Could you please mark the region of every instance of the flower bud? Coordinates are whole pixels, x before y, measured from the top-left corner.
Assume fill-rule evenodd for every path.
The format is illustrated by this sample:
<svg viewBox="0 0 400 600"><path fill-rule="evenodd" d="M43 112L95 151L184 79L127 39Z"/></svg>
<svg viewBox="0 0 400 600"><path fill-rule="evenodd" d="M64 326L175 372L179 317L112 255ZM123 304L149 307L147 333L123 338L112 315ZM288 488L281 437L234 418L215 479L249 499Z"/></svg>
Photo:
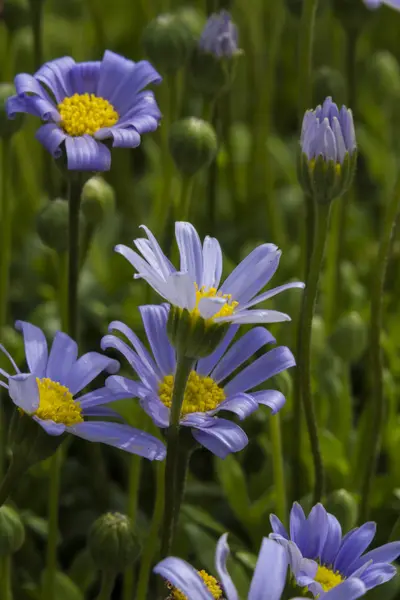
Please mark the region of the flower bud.
<svg viewBox="0 0 400 600"><path fill-rule="evenodd" d="M115 196L113 188L100 176L95 176L88 180L83 187L81 201L81 209L87 223L93 226L99 225L103 221L107 208L114 206Z"/></svg>
<svg viewBox="0 0 400 600"><path fill-rule="evenodd" d="M341 525L343 533L347 532L355 526L358 516L358 512L357 503L352 495L346 489L340 489L334 491L329 495L325 504L326 510L331 513L337 518Z"/></svg>
<svg viewBox="0 0 400 600"><path fill-rule="evenodd" d="M15 118L11 120L8 117L6 109L6 102L10 96L15 95L15 90L14 85L7 83L0 83L0 138L8 138L18 131L23 123L24 115L21 113L16 114Z"/></svg>
<svg viewBox="0 0 400 600"><path fill-rule="evenodd" d="M17 512L9 506L3 505L0 509L0 557L12 554L18 551L23 544L25 537L25 531L24 526Z"/></svg>
<svg viewBox="0 0 400 600"><path fill-rule="evenodd" d="M360 359L366 349L367 343L367 329L365 324L358 312L352 312L341 317L338 322L335 330L331 336L330 341L331 346L337 355L344 361L348 363L353 363Z"/></svg>
<svg viewBox="0 0 400 600"><path fill-rule="evenodd" d="M298 164L298 175L300 183L305 193L312 196L320 203L327 203L346 192L351 184L355 168L357 153L355 133L352 112L343 105L339 111L337 106L329 96L322 106L318 106L315 110L308 110L305 114L303 121L300 144L301 148Z"/></svg>
<svg viewBox="0 0 400 600"><path fill-rule="evenodd" d="M194 38L190 29L182 18L174 14L163 14L158 16L148 24L144 31L142 41L145 52L158 69L167 72L174 72L183 67L187 61L195 43Z"/></svg>
<svg viewBox="0 0 400 600"><path fill-rule="evenodd" d="M380 104L382 101L393 100L398 101L400 94L400 71L399 64L395 56L388 51L381 51L374 54L370 63L369 76L369 80L372 84L371 89Z"/></svg>
<svg viewBox="0 0 400 600"><path fill-rule="evenodd" d="M204 27L204 22L205 20L203 14L194 8L189 6L183 6L176 13L179 19L184 23L186 27L190 32L194 40L198 40L200 37Z"/></svg>
<svg viewBox="0 0 400 600"><path fill-rule="evenodd" d="M313 92L314 104L319 105L327 97L334 97L340 103L344 101L346 93L346 86L343 74L339 71L326 66L324 66L315 71L313 86Z"/></svg>
<svg viewBox="0 0 400 600"><path fill-rule="evenodd" d="M96 566L100 570L108 570L116 573L121 572L135 563L140 554L140 547L134 527L131 520L125 515L118 513L106 513L97 519L92 526L89 533L88 544L89 550Z"/></svg>
<svg viewBox="0 0 400 600"><path fill-rule="evenodd" d="M167 331L169 339L179 355L189 358L199 358L207 356L215 350L222 340L229 328L229 324L223 323L216 323L195 315L186 309L172 305L169 312L167 324Z"/></svg>
<svg viewBox="0 0 400 600"><path fill-rule="evenodd" d="M10 33L14 33L19 29L24 27L30 23L30 17L29 6L27 0L3 0L1 10L1 2L0 5L0 21L3 21L6 27Z"/></svg>
<svg viewBox="0 0 400 600"><path fill-rule="evenodd" d="M190 117L178 121L172 124L169 134L169 148L176 166L184 175L191 176L202 168L207 166L211 163L217 152L217 137L212 125L203 120L194 117Z"/></svg>

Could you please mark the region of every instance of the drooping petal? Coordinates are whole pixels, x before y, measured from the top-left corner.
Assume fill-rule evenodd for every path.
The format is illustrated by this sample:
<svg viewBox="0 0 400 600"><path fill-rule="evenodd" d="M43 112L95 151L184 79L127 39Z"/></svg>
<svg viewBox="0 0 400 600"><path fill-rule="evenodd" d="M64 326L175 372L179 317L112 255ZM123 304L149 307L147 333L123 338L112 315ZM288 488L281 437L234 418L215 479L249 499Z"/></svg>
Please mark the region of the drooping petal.
<svg viewBox="0 0 400 600"><path fill-rule="evenodd" d="M191 280L197 284L199 289L202 287L203 267L203 254L201 242L198 234L195 228L188 222L177 222L175 226L175 234L180 254L180 270L184 273L189 273Z"/></svg>
<svg viewBox="0 0 400 600"><path fill-rule="evenodd" d="M237 341L233 344L229 350L223 357L217 365L211 375L214 381L218 383L222 381L234 372L237 368L251 357L266 344L274 343L275 339L269 331L262 327L256 327L246 333Z"/></svg>
<svg viewBox="0 0 400 600"><path fill-rule="evenodd" d="M149 434L124 424L96 421L88 421L76 424L67 428L68 432L92 442L99 442L107 444L128 452L134 454L144 457L150 460L164 460L166 453L165 445L160 440Z"/></svg>
<svg viewBox="0 0 400 600"><path fill-rule="evenodd" d="M214 352L208 356L199 360L196 367L196 372L200 375L206 376L210 374L210 373L218 363L220 359L224 354L239 329L239 325L231 325L228 330L221 343L219 344Z"/></svg>
<svg viewBox="0 0 400 600"><path fill-rule="evenodd" d="M222 585L225 594L226 600L239 600L238 593L231 577L228 572L226 563L230 553L229 547L227 541L228 534L224 533L219 539L217 544L215 558L215 567L218 573L219 579Z"/></svg>
<svg viewBox="0 0 400 600"><path fill-rule="evenodd" d="M219 317L215 318L215 322L230 322L236 324L254 324L271 323L287 321L291 320L290 316L281 312L273 310L246 310L240 311L239 311L228 317Z"/></svg>
<svg viewBox="0 0 400 600"><path fill-rule="evenodd" d="M260 303L286 290L295 288L304 289L305 284L301 282L289 282L289 283L281 285L253 298L253 299L244 305L240 306L240 310L245 310L252 306Z"/></svg>
<svg viewBox="0 0 400 600"><path fill-rule="evenodd" d="M62 143L66 140L67 136L60 128L57 124L53 123L49 123L44 125L43 125L36 131L35 136L38 141L49 151L53 158L58 159L62 156L63 152L60 147Z"/></svg>
<svg viewBox="0 0 400 600"><path fill-rule="evenodd" d="M9 386L9 393L10 397L16 406L22 409L25 413L30 414L34 413L39 408L39 392L35 374L18 374L10 377L8 382Z"/></svg>
<svg viewBox="0 0 400 600"><path fill-rule="evenodd" d="M7 114L10 119L14 119L17 113L21 112L34 115L44 121L53 121L59 124L61 117L58 111L50 101L37 96L29 96L24 94L8 97L6 105Z"/></svg>
<svg viewBox="0 0 400 600"><path fill-rule="evenodd" d="M65 140L65 144L67 156L68 170L89 171L95 172L100 171L109 171L111 164L111 154L106 145L95 140L92 136L86 134L79 137L73 137L67 136Z"/></svg>
<svg viewBox="0 0 400 600"><path fill-rule="evenodd" d="M156 362L160 371L163 376L173 374L176 366L175 353L169 341L167 334L166 327L168 316L168 309L162 305L148 305L139 307L147 338L149 342Z"/></svg>
<svg viewBox="0 0 400 600"><path fill-rule="evenodd" d="M220 403L216 409L212 411L209 411L209 414L216 414L222 410L229 411L234 413L242 420L249 416L258 409L258 402L250 395L242 393L235 396L227 399Z"/></svg>
<svg viewBox="0 0 400 600"><path fill-rule="evenodd" d="M103 371L113 374L119 370L119 362L97 352L88 352L78 359L70 370L66 384L72 395L76 394L92 381Z"/></svg>
<svg viewBox="0 0 400 600"><path fill-rule="evenodd" d="M342 544L335 561L334 568L342 573L346 576L348 575L349 568L361 555L366 549L374 538L376 531L376 524L373 522L367 522L357 529L353 531L351 536L343 539Z"/></svg>
<svg viewBox="0 0 400 600"><path fill-rule="evenodd" d="M249 599L254 600L280 600L286 581L286 576L288 564L288 559L285 550L276 542L268 538L264 538L262 543L253 577L251 582L249 594Z"/></svg>
<svg viewBox="0 0 400 600"><path fill-rule="evenodd" d="M200 600L213 600L213 596L209 591L196 570L184 560L176 557L168 557L161 561L154 567L153 572L161 576L189 598Z"/></svg>
<svg viewBox="0 0 400 600"><path fill-rule="evenodd" d="M76 361L78 356L78 347L76 342L65 333L59 331L55 334L47 363L46 376L56 382L63 384L67 379L68 374L73 365Z"/></svg>
<svg viewBox="0 0 400 600"><path fill-rule="evenodd" d="M48 357L48 351L47 342L43 331L39 328L27 322L21 321L16 321L15 328L23 333L26 359L30 372L41 378L45 376Z"/></svg>
<svg viewBox="0 0 400 600"><path fill-rule="evenodd" d="M203 269L202 284L207 289L211 287L218 288L220 282L222 271L222 252L221 247L217 239L207 236L206 236L203 243Z"/></svg>
<svg viewBox="0 0 400 600"><path fill-rule="evenodd" d="M126 128L115 126L112 127L102 128L95 132L94 137L96 140L103 141L108 139L112 140L112 146L122 148L135 148L139 146L141 141L140 134L133 128Z"/></svg>
<svg viewBox="0 0 400 600"><path fill-rule="evenodd" d="M55 436L59 436L63 434L66 430L66 426L62 423L57 423L52 420L44 420L34 416L33 419L45 430L48 435Z"/></svg>
<svg viewBox="0 0 400 600"><path fill-rule="evenodd" d="M121 399L127 398L126 393L122 392L117 392L113 391L110 387L103 387L87 393L77 399L82 409L87 409L95 407Z"/></svg>
<svg viewBox="0 0 400 600"><path fill-rule="evenodd" d="M286 401L284 395L280 392L276 390L262 390L255 392L251 392L252 397L260 404L270 407L272 410L272 415L276 414L282 408Z"/></svg>
<svg viewBox="0 0 400 600"><path fill-rule="evenodd" d="M355 571L371 560L375 563L390 563L397 559L400 555L400 542L390 542L375 549L368 552L362 556L349 567L349 572Z"/></svg>
<svg viewBox="0 0 400 600"><path fill-rule="evenodd" d="M170 416L170 412L168 408L160 401L159 397L155 394L148 393L140 399L140 404L143 409L151 418L156 426L161 428L165 428L169 426Z"/></svg>
<svg viewBox="0 0 400 600"><path fill-rule="evenodd" d="M256 360L250 365L244 369L229 382L224 388L226 395L234 395L240 392L244 392L262 383L271 377L295 365L295 361L292 352L286 347L277 347L266 353Z"/></svg>
<svg viewBox="0 0 400 600"><path fill-rule="evenodd" d="M242 450L248 444L248 439L245 433L239 426L232 422L224 419L217 418L214 426L203 429L192 429L193 436L198 442L220 458L225 458L228 454Z"/></svg>
<svg viewBox="0 0 400 600"><path fill-rule="evenodd" d="M71 86L70 77L70 72L76 62L70 57L66 56L46 63L35 73L34 77L48 88L52 92L58 104L66 97L71 96L74 92Z"/></svg>

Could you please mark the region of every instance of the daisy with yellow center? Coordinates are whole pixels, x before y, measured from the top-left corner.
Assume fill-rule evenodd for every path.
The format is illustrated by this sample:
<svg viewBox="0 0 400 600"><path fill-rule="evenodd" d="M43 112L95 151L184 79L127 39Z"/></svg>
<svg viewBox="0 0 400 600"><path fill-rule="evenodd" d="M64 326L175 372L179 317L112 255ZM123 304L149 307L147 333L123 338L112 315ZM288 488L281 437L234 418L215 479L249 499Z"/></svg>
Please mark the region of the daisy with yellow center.
<svg viewBox="0 0 400 600"><path fill-rule="evenodd" d="M332 589L344 581L344 579L341 574L337 570L336 572L329 568L323 565L319 565L317 572L315 576L315 581L320 584L324 592L326 592Z"/></svg>
<svg viewBox="0 0 400 600"><path fill-rule="evenodd" d="M222 600L222 590L216 578L210 575L204 570L200 570L198 573L210 593L215 600ZM170 583L167 583L167 587L171 590L168 600L189 600L187 596Z"/></svg>
<svg viewBox="0 0 400 600"><path fill-rule="evenodd" d="M110 102L104 98L98 97L93 94L84 93L86 94L74 94L73 96L64 98L62 102L58 104L58 109L61 116L61 125L65 132L72 136L94 135L100 129L106 127L111 127L116 124L119 118L118 114Z"/></svg>
<svg viewBox="0 0 400 600"><path fill-rule="evenodd" d="M225 400L226 396L224 390L216 384L211 377L206 377L199 375L194 371L191 371L186 388L181 413L182 416L195 412L205 412L214 410ZM174 379L174 375L166 375L159 384L159 397L161 401L166 407L171 408Z"/></svg>
<svg viewBox="0 0 400 600"><path fill-rule="evenodd" d="M39 406L33 414L43 420L50 420L56 423L63 424L67 426L71 426L84 421L81 408L80 403L74 400L72 395L68 388L48 378L36 378L39 394Z"/></svg>

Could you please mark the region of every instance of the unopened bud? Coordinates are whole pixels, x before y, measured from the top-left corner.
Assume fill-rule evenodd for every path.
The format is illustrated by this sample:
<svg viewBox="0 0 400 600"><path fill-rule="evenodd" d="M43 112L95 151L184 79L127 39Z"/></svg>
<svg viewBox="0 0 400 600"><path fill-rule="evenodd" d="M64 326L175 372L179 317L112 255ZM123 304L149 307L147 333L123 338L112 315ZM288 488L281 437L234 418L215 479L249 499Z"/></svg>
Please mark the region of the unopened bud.
<svg viewBox="0 0 400 600"><path fill-rule="evenodd" d="M27 0L3 0L0 4L0 21L3 21L6 27L10 33L14 33L19 29L24 27L29 24L30 18L29 6Z"/></svg>
<svg viewBox="0 0 400 600"><path fill-rule="evenodd" d="M335 330L331 336L330 341L330 345L338 356L344 361L348 363L353 363L360 359L366 349L367 343L367 328L365 323L358 312L352 312L341 317L338 322Z"/></svg>
<svg viewBox="0 0 400 600"><path fill-rule="evenodd" d="M95 176L88 180L83 187L81 201L81 209L87 223L94 226L99 225L103 220L108 207L112 207L114 205L115 195L113 188L100 176Z"/></svg>
<svg viewBox="0 0 400 600"><path fill-rule="evenodd" d="M207 166L211 163L217 152L217 137L212 125L203 120L194 117L191 117L175 122L171 127L169 135L169 147L176 166L183 174L191 176L201 169Z"/></svg>
<svg viewBox="0 0 400 600"><path fill-rule="evenodd" d="M341 524L343 532L347 532L353 528L357 521L358 513L357 503L352 494L344 489L339 489L330 494L325 505L326 510L334 515Z"/></svg>
<svg viewBox="0 0 400 600"><path fill-rule="evenodd" d="M89 533L88 544L89 550L96 566L100 570L104 570L111 571L115 573L121 572L135 563L140 554L140 546L132 521L125 515L118 513L106 513L97 519L92 526Z"/></svg>
<svg viewBox="0 0 400 600"><path fill-rule="evenodd" d="M18 131L22 125L24 120L24 116L21 112L17 114L14 119L10 120L8 117L6 109L6 104L9 97L15 95L15 86L9 83L0 83L0 138L8 138Z"/></svg>
<svg viewBox="0 0 400 600"><path fill-rule="evenodd" d="M156 67L165 72L174 72L184 66L194 46L195 42L194 38L190 29L182 18L175 14L163 14L158 16L148 24L144 31L142 41L145 52Z"/></svg>
<svg viewBox="0 0 400 600"><path fill-rule="evenodd" d="M23 544L25 537L25 533L24 526L17 512L9 506L3 505L0 509L0 556L6 556L17 552Z"/></svg>

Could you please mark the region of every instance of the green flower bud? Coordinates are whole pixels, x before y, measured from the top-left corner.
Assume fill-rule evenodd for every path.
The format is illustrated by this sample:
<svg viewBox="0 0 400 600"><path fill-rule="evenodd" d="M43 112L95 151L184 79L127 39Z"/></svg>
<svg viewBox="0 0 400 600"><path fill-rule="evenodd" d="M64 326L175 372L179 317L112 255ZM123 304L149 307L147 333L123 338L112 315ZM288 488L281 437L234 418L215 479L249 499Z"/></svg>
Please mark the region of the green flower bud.
<svg viewBox="0 0 400 600"><path fill-rule="evenodd" d="M361 358L367 346L367 328L365 323L361 317L357 312L352 312L341 317L338 322L335 330L330 337L330 345L338 356L344 361L350 363L355 362Z"/></svg>
<svg viewBox="0 0 400 600"><path fill-rule="evenodd" d="M352 494L350 494L346 489L340 489L334 491L329 495L325 504L326 510L336 516L342 527L343 532L347 532L355 526L358 516L358 512L357 503Z"/></svg>
<svg viewBox="0 0 400 600"><path fill-rule="evenodd" d="M388 51L382 51L375 53L370 64L369 80L372 84L371 89L379 102L390 100L397 100L400 96L400 69L399 64L395 56Z"/></svg>
<svg viewBox="0 0 400 600"><path fill-rule="evenodd" d="M135 563L140 554L140 547L134 527L131 520L125 515L118 513L106 513L97 519L92 526L89 533L88 544L89 550L95 564L99 570L107 570L116 573L121 572Z"/></svg>
<svg viewBox="0 0 400 600"><path fill-rule="evenodd" d="M203 14L194 8L189 6L184 6L177 11L177 15L180 20L184 23L186 27L190 32L194 40L198 40L200 37L204 26L205 20Z"/></svg>
<svg viewBox="0 0 400 600"><path fill-rule="evenodd" d="M6 104L9 97L15 94L15 88L13 84L7 83L0 83L0 138L8 138L10 137L19 130L23 123L24 115L21 113L16 114L15 119L9 119L6 110Z"/></svg>
<svg viewBox="0 0 400 600"><path fill-rule="evenodd" d="M167 72L174 72L183 67L187 61L194 46L195 41L190 29L182 18L174 14L163 14L158 16L148 24L144 31L142 41L143 46L146 53L154 65L161 70Z"/></svg>
<svg viewBox="0 0 400 600"><path fill-rule="evenodd" d="M103 221L107 208L114 205L115 197L113 188L100 176L95 176L88 180L85 184L82 191L81 205L81 209L87 223L94 226L98 225Z"/></svg>
<svg viewBox="0 0 400 600"><path fill-rule="evenodd" d="M60 253L67 251L68 247L68 230L69 208L68 201L58 198L48 203L41 211L38 215L36 223L39 236L44 244Z"/></svg>
<svg viewBox="0 0 400 600"><path fill-rule="evenodd" d="M342 103L345 101L346 93L346 83L343 74L339 71L326 66L323 66L316 71L314 75L313 88L313 96L314 100L313 104L317 105L322 103L326 97L333 96L337 102Z"/></svg>
<svg viewBox="0 0 400 600"><path fill-rule="evenodd" d="M167 324L167 331L169 339L179 355L189 358L199 358L207 356L215 350L225 335L229 327L229 324L223 323L215 323L209 319L207 320L200 316L196 316L186 309L175 306L171 306L169 313Z"/></svg>
<svg viewBox="0 0 400 600"><path fill-rule="evenodd" d="M192 176L200 169L207 166L211 163L217 152L217 137L212 125L205 121L194 117L189 117L172 124L169 134L169 147L177 169L185 175Z"/></svg>
<svg viewBox="0 0 400 600"><path fill-rule="evenodd" d="M17 512L9 506L3 505L0 509L0 556L6 556L17 552L23 544L25 537L25 531L24 526Z"/></svg>
<svg viewBox="0 0 400 600"><path fill-rule="evenodd" d="M6 27L10 33L15 33L19 29L28 25L30 21L30 15L29 6L27 0L3 0L3 6L1 11L1 4L0 7L0 20L4 22Z"/></svg>

